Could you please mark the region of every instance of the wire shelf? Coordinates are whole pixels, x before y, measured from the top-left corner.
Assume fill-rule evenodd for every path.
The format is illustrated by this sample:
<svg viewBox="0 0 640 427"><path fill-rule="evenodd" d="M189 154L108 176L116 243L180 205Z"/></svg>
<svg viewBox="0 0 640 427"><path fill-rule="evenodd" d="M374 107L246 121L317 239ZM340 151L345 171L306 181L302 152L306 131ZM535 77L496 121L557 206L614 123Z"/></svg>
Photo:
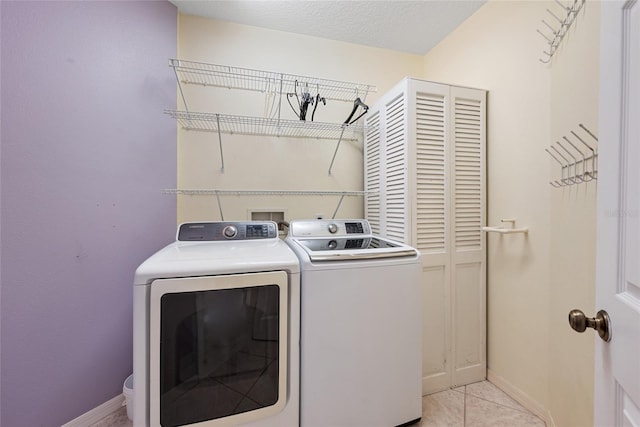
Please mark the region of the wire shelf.
<svg viewBox="0 0 640 427"><path fill-rule="evenodd" d="M350 196L363 196L372 193L371 191L315 191L293 190L230 190L208 189L165 189L163 194L174 195L199 196L214 196L216 197L221 219L224 220L224 216L222 204L220 196L230 195L237 196L339 196L339 200L333 213L332 217L334 219L345 197Z"/></svg>
<svg viewBox="0 0 640 427"><path fill-rule="evenodd" d="M196 84L206 86L211 86L279 94L294 93L297 88L308 88L310 92L318 93L327 100L353 101L358 97L364 100L369 92L376 92L377 88L372 85L338 81L298 75L272 72L176 59L170 59L168 65L174 69L179 82L186 84Z"/></svg>
<svg viewBox="0 0 640 427"><path fill-rule="evenodd" d="M183 129L196 131L215 132L244 135L303 138L357 141L364 132L364 124L353 124L349 125L341 124L255 117L226 115L213 113L195 112L172 110L165 110L165 113L176 119Z"/></svg>
<svg viewBox="0 0 640 427"><path fill-rule="evenodd" d="M270 196L364 196L373 192L367 191L314 191L292 190L229 190L207 189L165 189L163 194L174 195L203 196L232 195L239 196L259 196L263 195Z"/></svg>

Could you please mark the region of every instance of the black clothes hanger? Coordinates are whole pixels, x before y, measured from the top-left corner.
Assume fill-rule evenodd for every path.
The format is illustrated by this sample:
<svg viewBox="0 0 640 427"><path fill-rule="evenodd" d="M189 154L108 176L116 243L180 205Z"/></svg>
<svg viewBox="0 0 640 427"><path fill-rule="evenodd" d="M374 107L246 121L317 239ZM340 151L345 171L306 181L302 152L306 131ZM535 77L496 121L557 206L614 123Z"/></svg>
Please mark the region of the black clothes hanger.
<svg viewBox="0 0 640 427"><path fill-rule="evenodd" d="M299 119L306 122L309 105L314 105L314 107L311 116L311 121L313 121L319 102L321 102L326 106L326 99L320 96L319 91L314 98L308 90L308 86L303 88L296 79L293 93L287 93L287 100L293 111ZM298 109L296 109L290 100L295 96ZM298 88L300 85L300 96L298 96Z"/></svg>
<svg viewBox="0 0 640 427"><path fill-rule="evenodd" d="M353 108L350 114L347 118L344 123L345 124L349 125L355 122L365 114L368 112L369 107L365 104L362 101L359 97L357 97L354 102ZM352 121L352 118L356 112L359 106L363 109L363 112L354 119Z"/></svg>

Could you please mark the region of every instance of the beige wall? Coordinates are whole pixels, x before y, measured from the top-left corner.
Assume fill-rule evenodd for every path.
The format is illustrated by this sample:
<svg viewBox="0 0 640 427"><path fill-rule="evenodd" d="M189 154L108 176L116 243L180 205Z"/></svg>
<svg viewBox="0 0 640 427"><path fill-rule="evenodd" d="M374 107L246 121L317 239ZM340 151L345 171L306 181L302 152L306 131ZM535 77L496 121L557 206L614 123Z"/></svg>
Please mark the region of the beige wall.
<svg viewBox="0 0 640 427"><path fill-rule="evenodd" d="M369 95L365 102L371 104L402 78L408 75L419 76L422 71L422 57L346 43L241 25L185 15L179 15L178 57L182 59L375 85L379 91ZM341 143L331 175L327 172L337 141L229 135L222 134L225 164L225 173L220 172L220 156L216 133L181 132L178 136L178 184L180 188L193 188L247 190L291 190L354 191L363 189L362 141ZM247 209L285 210L287 215L286 219L314 217L318 213L331 216L340 199L335 196L307 197L259 196L222 196L225 219L247 220ZM190 110L249 116L263 116L266 108L264 94L225 89L184 86L185 94ZM179 196L178 201L178 221L220 219L215 197ZM327 105L318 107L316 121L341 123L348 116L353 103L329 101ZM363 197L346 197L337 214L338 218L363 217ZM296 120L286 100L282 106L282 118ZM178 109L184 108L179 100Z"/></svg>
<svg viewBox="0 0 640 427"><path fill-rule="evenodd" d="M592 315L594 301L595 213L595 183L560 189L551 188L549 180L559 178L559 170L543 150L581 123L594 130L597 124L599 4L588 2L549 66L539 62L546 42L535 30L542 25L540 20L549 16L545 8L556 9L554 2L518 2L490 1L425 57L425 78L489 89L488 114L488 224L497 224L501 218L516 218L519 225L530 227L529 235L488 236L488 364L490 377L541 416L557 426L591 425L593 409L593 335L571 332L566 320L569 309L584 307Z"/></svg>
<svg viewBox="0 0 640 427"><path fill-rule="evenodd" d="M594 344L597 334L592 332L579 334L570 329L567 322L567 313L574 308L582 309L589 316L595 315L595 246L596 224L596 181L551 191L551 238L550 251L551 259L549 327L549 409L557 426L593 426ZM580 144L569 132L574 131L589 143L596 142L577 126L580 122L597 135L598 115L600 16L600 2L587 2L554 58L551 68L551 133L548 145L566 136ZM559 170L554 162L552 175L556 180L559 176Z"/></svg>
<svg viewBox="0 0 640 427"><path fill-rule="evenodd" d="M551 188L549 180L558 178L558 170L543 149L582 123L597 133L597 82L599 4L588 1L550 67L538 62L546 43L536 31L548 8L558 7L553 1L491 1L424 57L183 15L179 17L178 58L312 76L377 85L379 91L366 98L369 105L405 76L488 89L488 224L498 224L501 218L517 218L517 225L530 227L529 235L488 236L488 367L492 379L548 421L559 426L592 425L593 387L593 335L572 333L565 320L569 309L576 307L594 314L595 184L562 189ZM335 142L223 135L226 170L221 174L216 134L178 132L179 188L326 190L362 190L362 143L342 143L331 177L327 173ZM248 208L286 210L288 219L309 217L319 213L331 216L338 198L316 197L226 197L222 199L226 219L246 219ZM190 110L261 116L265 112L264 96L223 89L186 87ZM178 220L216 220L220 218L214 197L181 197L178 206ZM345 102L317 110L318 120L341 122L352 107ZM337 217L362 217L362 198L346 198ZM283 117L292 118L288 105L283 104Z"/></svg>

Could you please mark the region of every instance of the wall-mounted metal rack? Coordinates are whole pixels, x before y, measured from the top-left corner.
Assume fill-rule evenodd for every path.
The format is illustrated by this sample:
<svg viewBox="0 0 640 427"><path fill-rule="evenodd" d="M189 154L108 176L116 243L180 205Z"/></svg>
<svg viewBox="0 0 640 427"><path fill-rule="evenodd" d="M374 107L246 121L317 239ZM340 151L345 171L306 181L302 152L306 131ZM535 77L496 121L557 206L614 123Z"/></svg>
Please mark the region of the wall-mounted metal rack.
<svg viewBox="0 0 640 427"><path fill-rule="evenodd" d="M597 145L598 138L588 129L582 124L577 125L590 137L588 138L579 134L572 130L570 132L572 139L566 136L562 136L562 140L559 140L545 150L552 158L556 162L560 165L560 179L556 180L550 181L550 185L557 188L579 184L597 179L598 158ZM593 139L595 142L588 143L585 139Z"/></svg>
<svg viewBox="0 0 640 427"><path fill-rule="evenodd" d="M359 98L363 104L369 92L374 92L378 89L372 85L338 81L298 75L175 59L169 59L169 65L174 71L183 103L186 111L166 110L165 113L178 120L183 128L188 130L217 132L221 158L221 169L224 173L224 158L221 133L247 135L276 136L302 138L329 139L338 140L328 171L330 176L339 146L343 140L356 140L364 133L364 126L356 123L346 124L323 123L303 120L287 120L281 119L282 98L303 88L308 92L315 93L327 100L347 101L352 102ZM189 111L182 84L190 84L260 92L277 97L276 110L273 118L248 117L196 112Z"/></svg>
<svg viewBox="0 0 640 427"><path fill-rule="evenodd" d="M553 17L554 21L553 25L547 23L543 18L542 22L551 32L550 37L538 29L536 31L544 37L548 44L548 51L543 51L545 58L538 59L544 63L549 63L569 29L575 20L578 13L583 6L586 0L572 0L571 6L567 6L559 0L555 0L562 10L561 17L559 17L553 11L547 8L546 11Z"/></svg>
<svg viewBox="0 0 640 427"><path fill-rule="evenodd" d="M314 191L292 190L231 190L209 189L166 189L163 193L171 195L204 196L215 196L218 204L221 219L224 220L224 218L220 196L302 196L340 196L339 200L331 218L335 218L344 198L348 196L363 196L372 192L360 191Z"/></svg>

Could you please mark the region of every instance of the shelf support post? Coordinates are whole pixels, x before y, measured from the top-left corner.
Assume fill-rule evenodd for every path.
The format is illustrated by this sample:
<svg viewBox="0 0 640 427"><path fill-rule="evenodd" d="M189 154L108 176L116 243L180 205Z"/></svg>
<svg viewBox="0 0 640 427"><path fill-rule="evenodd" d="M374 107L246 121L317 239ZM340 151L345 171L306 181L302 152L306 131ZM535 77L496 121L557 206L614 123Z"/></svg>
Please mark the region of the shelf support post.
<svg viewBox="0 0 640 427"><path fill-rule="evenodd" d="M278 128L280 127L281 111L283 88L283 74L280 74L280 86L279 90L278 109Z"/></svg>
<svg viewBox="0 0 640 427"><path fill-rule="evenodd" d="M338 150L346 128L347 126L348 125L344 124L343 123L340 136L336 146L328 171L328 175L331 175L331 171L335 160L336 155Z"/></svg>
<svg viewBox="0 0 640 427"><path fill-rule="evenodd" d="M220 127L219 114L216 114L217 134L218 132L219 145L221 161L221 172L224 173L224 160L222 144L221 132Z"/></svg>
<svg viewBox="0 0 640 427"><path fill-rule="evenodd" d="M217 190L215 190L215 194L217 201L218 204L221 221L224 221L223 211L222 208L219 195L219 191Z"/></svg>
<svg viewBox="0 0 640 427"><path fill-rule="evenodd" d="M335 217L338 211L345 196L345 192L344 194L343 192L340 198L337 206L336 207L335 211L334 211L332 216L331 219L335 219Z"/></svg>
<svg viewBox="0 0 640 427"><path fill-rule="evenodd" d="M173 68L176 79L178 84L179 89L183 102L186 111L189 112L189 111L183 91L181 83L179 77L178 78L177 66L179 66L179 61L175 60L170 60L172 68ZM175 64L174 61L178 61L178 64Z"/></svg>

